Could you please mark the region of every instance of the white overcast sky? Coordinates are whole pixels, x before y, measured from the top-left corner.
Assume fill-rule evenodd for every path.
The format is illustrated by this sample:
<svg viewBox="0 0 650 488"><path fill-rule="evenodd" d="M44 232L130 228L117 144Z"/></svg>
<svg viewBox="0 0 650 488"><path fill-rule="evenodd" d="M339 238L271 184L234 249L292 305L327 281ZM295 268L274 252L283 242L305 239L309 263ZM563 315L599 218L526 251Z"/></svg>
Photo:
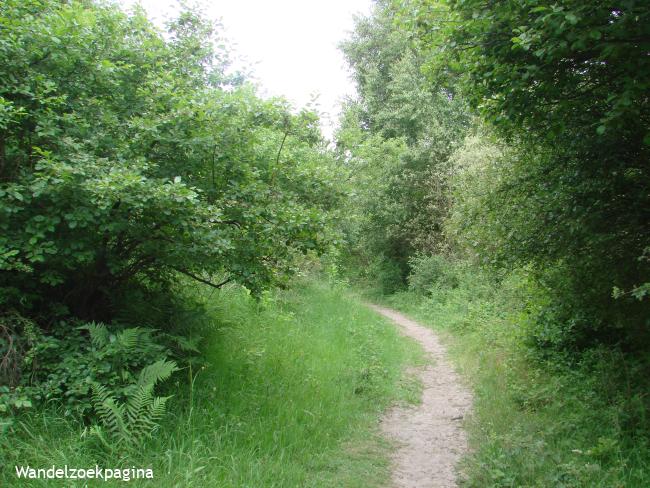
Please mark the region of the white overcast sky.
<svg viewBox="0 0 650 488"><path fill-rule="evenodd" d="M371 8L371 0L204 0L200 3L210 18L221 20L225 28L225 34L236 54L246 59L262 89L261 95L285 96L297 108L306 105L315 93L319 95L318 102L320 111L328 115L323 121L325 133L330 136L338 112L340 101L347 95L352 95L354 90L343 55L337 48L338 43L346 38L353 27L353 15L360 13L367 16ZM159 24L179 10L179 3L175 0L139 0L153 21ZM126 7L139 3L135 0L119 0Z"/></svg>

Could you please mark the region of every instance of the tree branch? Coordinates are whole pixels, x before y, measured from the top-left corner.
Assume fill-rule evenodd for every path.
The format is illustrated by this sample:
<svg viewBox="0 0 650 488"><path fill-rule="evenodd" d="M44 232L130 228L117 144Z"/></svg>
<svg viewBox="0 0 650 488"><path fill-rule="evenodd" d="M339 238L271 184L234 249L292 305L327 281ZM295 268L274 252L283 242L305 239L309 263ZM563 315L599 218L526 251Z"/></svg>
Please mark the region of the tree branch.
<svg viewBox="0 0 650 488"><path fill-rule="evenodd" d="M219 289L226 284L232 281L235 278L230 277L220 283L216 284L208 280L206 280L190 272L180 268L172 266L169 266L173 269L195 280L214 288Z"/></svg>
<svg viewBox="0 0 650 488"><path fill-rule="evenodd" d="M289 132L288 128L287 130L284 134L280 147L277 154L275 165L277 166L279 163L280 156L287 137Z"/></svg>

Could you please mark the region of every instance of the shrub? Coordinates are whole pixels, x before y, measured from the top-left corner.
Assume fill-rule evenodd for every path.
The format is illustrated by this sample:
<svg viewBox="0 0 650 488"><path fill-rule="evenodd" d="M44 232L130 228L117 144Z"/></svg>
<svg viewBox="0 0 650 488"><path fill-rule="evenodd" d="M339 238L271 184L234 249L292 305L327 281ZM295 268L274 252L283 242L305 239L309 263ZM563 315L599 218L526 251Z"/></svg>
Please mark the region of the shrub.
<svg viewBox="0 0 650 488"><path fill-rule="evenodd" d="M31 352L31 357L28 366L32 369L22 376L22 384L26 387L31 387L32 400L43 402L62 401L67 415L89 418L93 416L93 405L91 401L91 389L93 385L101 385L107 392L119 399L124 399L133 384L137 382L139 372L151 364L169 359L170 353L168 348L162 344L162 337L154 330L140 327L122 328L91 323L73 325L65 322L59 322L51 335L42 335Z"/></svg>
<svg viewBox="0 0 650 488"><path fill-rule="evenodd" d="M115 5L101 1L9 0L0 3L0 252L0 366L0 381L33 400L63 402L69 414L91 416L90 385L99 384L117 402L123 402L142 368L171 357L170 349L195 350L195 342L185 337L171 337L143 325L169 330L181 328L172 315L158 314L152 324L126 312L128 301L157 292L167 293L182 276L218 288L231 281L242 283L255 294L295 272L294 256L310 252L321 254L337 238L329 213L338 201L337 173L331 153L325 149L315 112L292 114L287 103L281 99L263 100L239 78L225 75L228 53L218 42L215 26L191 9L181 12L164 36L137 8L128 16ZM25 404L13 389L4 403L7 409Z"/></svg>
<svg viewBox="0 0 650 488"><path fill-rule="evenodd" d="M452 288L456 288L459 284L459 271L453 262L441 255L430 255L418 254L410 258L409 263L411 271L408 277L408 281L409 289L416 293L425 295L430 294L433 287Z"/></svg>

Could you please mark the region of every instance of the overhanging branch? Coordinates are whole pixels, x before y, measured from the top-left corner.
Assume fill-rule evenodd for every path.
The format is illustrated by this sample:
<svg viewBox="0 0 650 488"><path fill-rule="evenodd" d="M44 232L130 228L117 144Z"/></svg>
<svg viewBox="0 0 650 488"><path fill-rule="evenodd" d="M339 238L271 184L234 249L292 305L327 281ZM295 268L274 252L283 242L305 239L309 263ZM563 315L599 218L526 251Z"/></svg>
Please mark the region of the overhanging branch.
<svg viewBox="0 0 650 488"><path fill-rule="evenodd" d="M169 266L173 269L195 280L214 288L219 289L234 279L232 276L223 281L219 283L214 283L210 281L200 277L190 272L180 268L172 266Z"/></svg>

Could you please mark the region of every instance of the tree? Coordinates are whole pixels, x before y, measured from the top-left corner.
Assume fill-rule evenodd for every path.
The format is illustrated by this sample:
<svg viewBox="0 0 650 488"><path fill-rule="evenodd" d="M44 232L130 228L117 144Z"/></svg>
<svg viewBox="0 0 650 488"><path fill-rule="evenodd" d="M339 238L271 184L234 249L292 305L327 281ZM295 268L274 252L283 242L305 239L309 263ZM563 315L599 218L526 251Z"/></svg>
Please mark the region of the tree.
<svg viewBox="0 0 650 488"><path fill-rule="evenodd" d="M358 19L352 38L341 44L357 84L359 99L349 103L338 139L339 150L352 156L354 186L366 196L358 201L360 214L364 215L361 225L359 246L384 260L376 265L390 271L388 279L394 286L404 282L409 270L408 259L417 252L440 252L445 250L445 241L442 235L442 223L448 210L447 178L450 171L447 159L460 141L469 121L465 105L452 91L430 85L421 72L424 58L411 39L414 32L400 28L396 22L396 9L388 2L378 2L370 17Z"/></svg>
<svg viewBox="0 0 650 488"><path fill-rule="evenodd" d="M190 9L173 22L165 39L139 10L129 16L114 6L91 2L8 1L0 5L0 197L0 305L37 319L45 327L59 316L108 321L114 316L114 298L131 286L166 287L182 274L217 287L234 280L257 292L293 271L293 256L310 251L323 252L336 237L328 212L338 200L335 167L318 130L316 115L306 111L294 116L284 100L261 100L250 85L224 74L228 59L227 50L215 50L215 27Z"/></svg>
<svg viewBox="0 0 650 488"><path fill-rule="evenodd" d="M648 249L650 194L648 185L650 164L648 92L650 73L648 17L650 10L645 2L629 1L616 6L600 1L582 2L565 0L551 4L538 1L503 0L487 4L476 0L454 0L446 4L417 0L405 6L401 17L411 26L417 26L420 46L428 52L427 70L432 84L449 83L458 88L515 150L501 168L503 173L490 201L484 208L486 222L498 222L498 234L486 228L482 259L508 267L531 264L552 299L545 312L549 323L560 324L564 331L556 341L573 345L598 338L615 341L626 335L634 342L647 337L647 299L643 290L649 279Z"/></svg>

